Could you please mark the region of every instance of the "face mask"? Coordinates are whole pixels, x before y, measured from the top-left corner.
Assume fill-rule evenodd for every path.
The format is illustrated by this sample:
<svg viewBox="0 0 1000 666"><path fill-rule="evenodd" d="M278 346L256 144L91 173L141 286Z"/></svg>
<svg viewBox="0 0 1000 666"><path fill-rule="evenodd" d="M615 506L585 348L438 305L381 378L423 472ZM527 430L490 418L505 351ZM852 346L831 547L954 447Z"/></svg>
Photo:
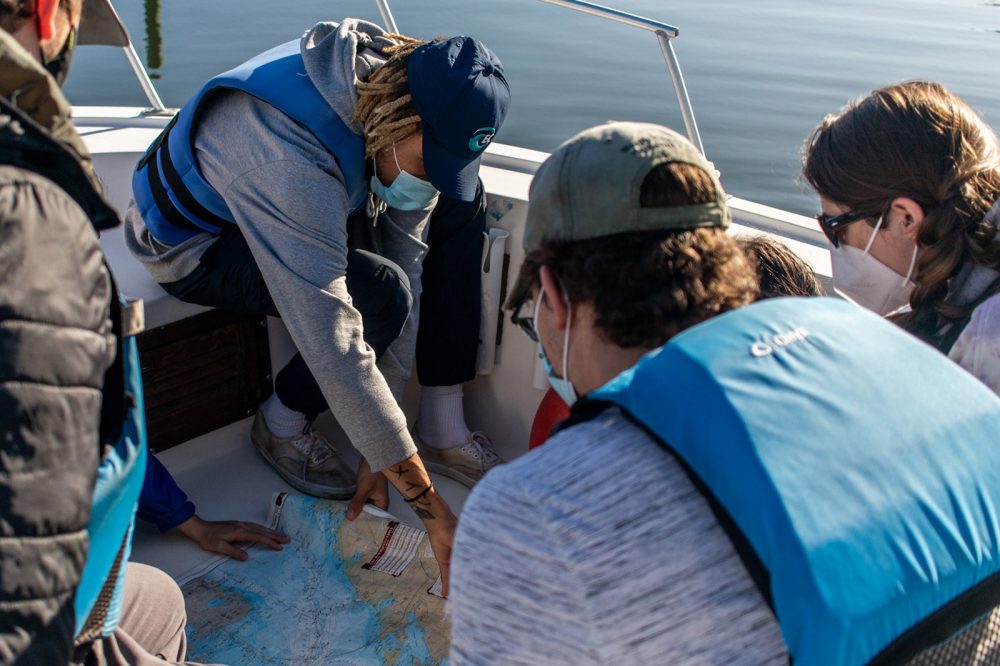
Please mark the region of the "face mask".
<svg viewBox="0 0 1000 666"><path fill-rule="evenodd" d="M406 211L423 209L429 206L438 193L431 183L412 175L401 168L397 159L395 144L393 144L393 156L400 173L389 187L384 186L377 176L377 170L371 179L371 190L384 202L391 208Z"/></svg>
<svg viewBox="0 0 1000 666"><path fill-rule="evenodd" d="M562 362L562 377L556 376L553 368L540 342L538 344L538 349L541 356L548 381L555 392L560 396L567 406L571 406L577 401L577 394L568 377L568 354L569 336L571 327L568 322L563 341ZM534 318L534 327L538 332L538 314L543 292L541 290L535 305ZM566 300L568 310L567 315L569 323L571 319L571 304L567 295Z"/></svg>
<svg viewBox="0 0 1000 666"><path fill-rule="evenodd" d="M883 316L893 313L907 305L915 285L910 279L914 269L918 248L914 248L909 269L905 277L897 273L870 255L870 250L879 229L883 223L884 217L880 217L864 250L849 246L842 242L838 248L831 248L831 256L834 287L856 303Z"/></svg>
<svg viewBox="0 0 1000 666"><path fill-rule="evenodd" d="M68 75L76 40L76 29L71 29L70 33L65 44L58 54L53 58L44 62L44 67L48 73L52 76L61 88Z"/></svg>

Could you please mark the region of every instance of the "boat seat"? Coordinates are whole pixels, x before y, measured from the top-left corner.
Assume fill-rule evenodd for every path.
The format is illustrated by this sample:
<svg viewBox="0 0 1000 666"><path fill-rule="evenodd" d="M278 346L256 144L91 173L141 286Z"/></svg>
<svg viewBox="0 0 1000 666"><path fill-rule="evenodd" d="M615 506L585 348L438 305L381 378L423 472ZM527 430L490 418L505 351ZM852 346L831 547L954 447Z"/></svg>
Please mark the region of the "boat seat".
<svg viewBox="0 0 1000 666"><path fill-rule="evenodd" d="M126 297L132 299L143 299L144 305L146 331L177 322L197 314L210 310L211 308L183 302L169 295L154 281L142 264L131 255L124 243L123 228L119 227L101 233L101 245L120 291Z"/></svg>
<svg viewBox="0 0 1000 666"><path fill-rule="evenodd" d="M106 198L123 218L131 197L130 176L142 153L132 149L123 150L123 146L146 146L159 134L159 126L116 128L99 125L79 127L80 133L91 153L95 169L104 186ZM119 289L125 297L144 300L146 330L177 322L211 309L182 302L170 296L151 278L145 268L128 252L124 242L123 227L119 227L101 233L101 244Z"/></svg>

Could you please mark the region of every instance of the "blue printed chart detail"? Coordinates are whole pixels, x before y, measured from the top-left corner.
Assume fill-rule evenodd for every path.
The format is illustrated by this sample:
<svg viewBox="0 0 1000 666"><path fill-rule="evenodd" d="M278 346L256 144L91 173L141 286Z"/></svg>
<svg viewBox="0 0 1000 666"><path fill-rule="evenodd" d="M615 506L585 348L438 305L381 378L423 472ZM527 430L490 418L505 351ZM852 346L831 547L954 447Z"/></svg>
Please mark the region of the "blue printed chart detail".
<svg viewBox="0 0 1000 666"><path fill-rule="evenodd" d="M445 664L451 631L444 614L444 600L432 593L438 589L438 570L425 533L374 512L366 512L354 522L346 520L346 503L281 493L273 498L270 523L288 534L292 542L281 552L257 548L247 562L228 560L182 585L187 607L188 659L221 664Z"/></svg>

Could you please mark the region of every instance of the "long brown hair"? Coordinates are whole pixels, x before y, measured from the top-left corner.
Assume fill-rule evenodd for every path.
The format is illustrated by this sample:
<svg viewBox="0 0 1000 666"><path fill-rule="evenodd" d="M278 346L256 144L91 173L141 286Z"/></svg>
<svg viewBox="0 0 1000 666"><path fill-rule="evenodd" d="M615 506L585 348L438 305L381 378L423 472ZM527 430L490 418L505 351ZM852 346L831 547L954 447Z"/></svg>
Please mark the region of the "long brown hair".
<svg viewBox="0 0 1000 666"><path fill-rule="evenodd" d="M929 341L943 324L963 318L967 309L946 303L948 281L967 262L1000 269L1000 243L993 241L998 229L983 219L1000 193L1000 145L994 132L969 105L937 83L918 81L884 87L823 120L805 143L803 177L817 193L838 204L870 215L872 221L887 211L894 198L907 197L918 203L926 214L916 241L921 249L914 277L916 285L910 300L912 312L896 320L905 328Z"/></svg>

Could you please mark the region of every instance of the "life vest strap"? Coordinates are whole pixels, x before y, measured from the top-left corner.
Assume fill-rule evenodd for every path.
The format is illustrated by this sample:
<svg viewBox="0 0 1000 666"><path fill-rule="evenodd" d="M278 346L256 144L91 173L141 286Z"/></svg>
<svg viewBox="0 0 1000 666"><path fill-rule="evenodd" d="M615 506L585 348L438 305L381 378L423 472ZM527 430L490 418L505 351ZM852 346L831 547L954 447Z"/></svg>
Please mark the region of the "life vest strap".
<svg viewBox="0 0 1000 666"><path fill-rule="evenodd" d="M184 206L205 223L217 227L216 233L229 223L208 210L198 202L184 183L172 162L169 149L169 135L175 124L173 120L163 131L157 142L144 161L147 168L147 177L151 193L161 214L173 225L182 229L196 233L202 233L211 230L193 222L173 203L161 178L160 166L162 165L162 174L173 193ZM145 164L140 163L139 169Z"/></svg>
<svg viewBox="0 0 1000 666"><path fill-rule="evenodd" d="M573 405L570 416L559 425L555 432L580 423L593 419L612 406L618 407L625 418L644 432L678 463L689 479L696 490L705 500L717 521L732 544L743 565L761 596L774 615L775 609L771 586L771 575L743 532L729 513L724 508L709 487L681 456L677 455L673 448L651 429L625 408L610 401L594 400L584 397Z"/></svg>
<svg viewBox="0 0 1000 666"><path fill-rule="evenodd" d="M971 624L997 607L1000 599L1000 573L996 573L966 591L912 627L885 648L869 662L868 666L890 666L898 664L906 664L926 650L955 637Z"/></svg>

